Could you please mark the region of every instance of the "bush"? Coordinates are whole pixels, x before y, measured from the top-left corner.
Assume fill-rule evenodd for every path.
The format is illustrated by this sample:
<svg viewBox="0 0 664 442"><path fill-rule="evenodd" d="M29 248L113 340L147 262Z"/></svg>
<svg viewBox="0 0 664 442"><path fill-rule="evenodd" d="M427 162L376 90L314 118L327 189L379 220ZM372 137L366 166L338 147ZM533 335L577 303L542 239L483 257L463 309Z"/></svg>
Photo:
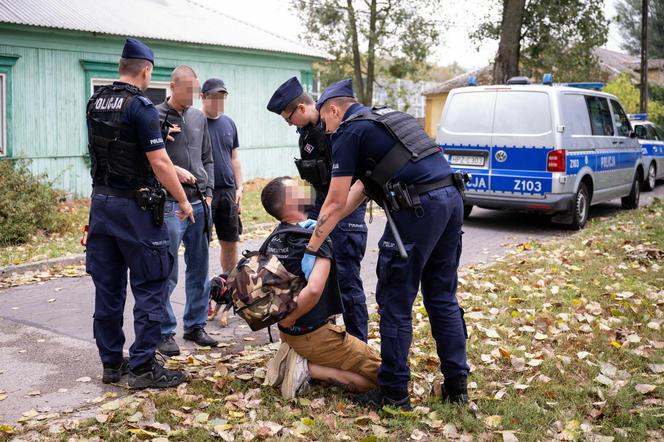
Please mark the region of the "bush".
<svg viewBox="0 0 664 442"><path fill-rule="evenodd" d="M65 217L59 212L59 203L62 197L62 193L54 190L44 176L33 176L25 164L11 161L0 161L0 246L22 244L29 240L31 236L37 233L54 233L62 231L66 226Z"/></svg>
<svg viewBox="0 0 664 442"><path fill-rule="evenodd" d="M627 113L639 113L640 93L638 88L632 84L630 75L624 72L611 82L607 84L603 91L617 96ZM664 99L664 90L656 85L650 84L650 99L648 105L648 119L653 122L661 126L664 126L664 102L660 100Z"/></svg>

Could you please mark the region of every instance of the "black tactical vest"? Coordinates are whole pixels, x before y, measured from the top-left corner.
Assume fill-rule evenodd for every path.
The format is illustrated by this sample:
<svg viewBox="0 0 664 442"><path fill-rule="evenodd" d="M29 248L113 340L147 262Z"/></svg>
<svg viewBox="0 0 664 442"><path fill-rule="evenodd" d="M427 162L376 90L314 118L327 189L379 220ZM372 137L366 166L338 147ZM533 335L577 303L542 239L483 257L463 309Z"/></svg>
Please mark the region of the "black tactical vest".
<svg viewBox="0 0 664 442"><path fill-rule="evenodd" d="M374 121L385 127L396 140L396 144L380 159L368 158L361 162L366 165L364 170L359 171L359 179L363 182L366 192L371 198L380 203L384 200L385 194L384 186L389 182L399 170L409 162L417 162L429 156L440 152L440 148L428 135L414 117L409 114L384 107L377 107L370 110L354 114L342 122L342 126L355 121Z"/></svg>
<svg viewBox="0 0 664 442"><path fill-rule="evenodd" d="M329 189L332 163L331 156L331 148L329 139L320 126L310 124L300 130L299 146L300 152L300 159L296 159L295 163L302 179L310 183L316 191L326 194Z"/></svg>
<svg viewBox="0 0 664 442"><path fill-rule="evenodd" d="M154 176L146 156L136 140L133 126L122 123L122 117L132 100L143 93L137 88L128 84L103 86L89 99L87 106L88 134L89 140L88 145L92 166L91 173L94 180L108 185L109 177L115 176L136 181L139 186L144 183L150 178Z"/></svg>

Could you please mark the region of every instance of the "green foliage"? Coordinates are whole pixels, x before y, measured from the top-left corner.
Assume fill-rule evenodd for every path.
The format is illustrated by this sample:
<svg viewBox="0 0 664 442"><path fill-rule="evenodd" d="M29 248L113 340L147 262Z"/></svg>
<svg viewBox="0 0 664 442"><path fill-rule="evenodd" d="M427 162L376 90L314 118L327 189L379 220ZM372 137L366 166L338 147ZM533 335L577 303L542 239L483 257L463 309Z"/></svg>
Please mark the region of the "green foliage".
<svg viewBox="0 0 664 442"><path fill-rule="evenodd" d="M629 73L623 73L611 82L607 84L603 91L615 95L620 101L627 113L639 113L640 95L639 89L631 82L631 77ZM651 95L648 105L648 119L659 125L664 125L664 96L664 88L651 83L650 90L656 92Z"/></svg>
<svg viewBox="0 0 664 442"><path fill-rule="evenodd" d="M633 55L639 55L641 48L641 0L619 0L616 5L617 16L615 18L620 27L622 36L624 40L622 47L624 50ZM650 0L649 6L648 37L648 58L664 58L664 0Z"/></svg>
<svg viewBox="0 0 664 442"><path fill-rule="evenodd" d="M50 183L45 181L45 176L33 176L24 163L14 163L10 161L0 161L0 214L0 246L24 243L38 231L53 233L61 231L66 227L63 216L59 210L59 201L62 195L51 187Z"/></svg>
<svg viewBox="0 0 664 442"><path fill-rule="evenodd" d="M599 71L598 61L591 51L607 42L609 23L604 14L604 0L562 0L560 1L528 1L525 7L523 23L521 29L521 52L520 69L523 76L539 77L546 72L552 72L556 81L564 82L575 81L588 81L598 77ZM480 24L477 30L471 34L471 38L479 44L486 39L499 39L502 24L488 17ZM497 6L503 2L496 1Z"/></svg>
<svg viewBox="0 0 664 442"><path fill-rule="evenodd" d="M379 76L397 78L414 78L429 70L427 59L430 50L439 40L440 23L434 18L440 15L440 0L414 0L407 2L392 0L291 0L291 7L305 24L306 31L305 38L308 43L333 55L335 60L316 64L323 86L350 76L354 77L358 99L370 105L374 79ZM356 75L361 72L362 81ZM363 97L364 84L367 92Z"/></svg>

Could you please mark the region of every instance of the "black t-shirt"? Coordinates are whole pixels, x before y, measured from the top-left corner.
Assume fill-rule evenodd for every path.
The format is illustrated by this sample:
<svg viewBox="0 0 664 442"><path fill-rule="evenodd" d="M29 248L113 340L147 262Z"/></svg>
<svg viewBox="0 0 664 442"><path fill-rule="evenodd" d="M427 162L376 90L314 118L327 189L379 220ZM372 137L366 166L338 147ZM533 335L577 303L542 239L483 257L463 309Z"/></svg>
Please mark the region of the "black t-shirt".
<svg viewBox="0 0 664 442"><path fill-rule="evenodd" d="M295 327L308 328L320 326L331 316L343 313L343 309L337 277L336 265L333 261L326 285L318 303L308 312L295 322ZM301 268L301 261L310 237L294 233L275 234L268 244L266 252L277 257L288 271L300 277L305 278ZM318 254L321 257L333 260L333 249L329 237L320 247ZM274 231L293 226L282 222Z"/></svg>

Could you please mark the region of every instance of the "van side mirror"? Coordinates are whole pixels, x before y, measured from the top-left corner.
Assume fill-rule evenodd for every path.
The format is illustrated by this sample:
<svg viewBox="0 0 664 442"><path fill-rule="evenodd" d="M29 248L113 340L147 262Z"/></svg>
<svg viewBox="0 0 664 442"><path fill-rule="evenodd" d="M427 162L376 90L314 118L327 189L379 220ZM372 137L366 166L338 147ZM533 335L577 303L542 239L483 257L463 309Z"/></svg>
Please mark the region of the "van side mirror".
<svg viewBox="0 0 664 442"><path fill-rule="evenodd" d="M635 131L634 130L630 130L629 135L630 138L637 138L637 135Z"/></svg>

